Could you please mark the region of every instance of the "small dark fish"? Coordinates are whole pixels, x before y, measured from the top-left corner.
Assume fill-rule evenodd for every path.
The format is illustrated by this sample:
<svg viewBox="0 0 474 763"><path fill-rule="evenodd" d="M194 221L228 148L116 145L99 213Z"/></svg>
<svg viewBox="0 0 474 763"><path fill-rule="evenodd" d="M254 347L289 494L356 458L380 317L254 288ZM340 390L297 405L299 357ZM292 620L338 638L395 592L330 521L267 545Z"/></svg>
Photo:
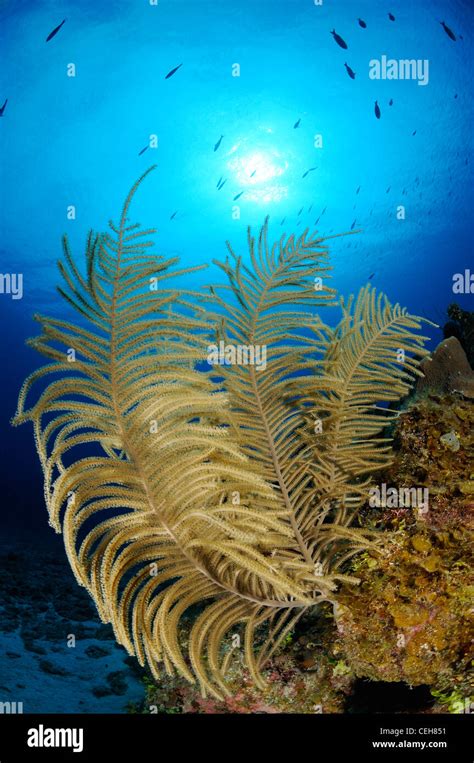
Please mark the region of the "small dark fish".
<svg viewBox="0 0 474 763"><path fill-rule="evenodd" d="M144 154L144 153L149 147L149 145L146 146L140 151L138 155L140 156L140 155Z"/></svg>
<svg viewBox="0 0 474 763"><path fill-rule="evenodd" d="M221 176L218 181L216 187L217 188L220 184L221 183L223 178L221 177L223 176Z"/></svg>
<svg viewBox="0 0 474 763"><path fill-rule="evenodd" d="M446 25L444 21L440 22L440 23L448 36L449 36L451 40L456 41L456 36L452 30Z"/></svg>
<svg viewBox="0 0 474 763"><path fill-rule="evenodd" d="M313 205L312 203L308 209L308 213L310 213L312 209Z"/></svg>
<svg viewBox="0 0 474 763"><path fill-rule="evenodd" d="M165 79L167 79L174 75L182 65L183 64L181 64L177 66L170 71L168 73L165 77Z"/></svg>
<svg viewBox="0 0 474 763"><path fill-rule="evenodd" d="M298 216L301 214L304 208L303 206L299 211L298 214Z"/></svg>
<svg viewBox="0 0 474 763"><path fill-rule="evenodd" d="M214 148L214 152L217 151L221 144L222 140L224 136L225 135L221 135L218 141L215 145Z"/></svg>
<svg viewBox="0 0 474 763"><path fill-rule="evenodd" d="M293 129L295 129L299 127L301 122L301 118L299 118L295 123L293 126Z"/></svg>
<svg viewBox="0 0 474 763"><path fill-rule="evenodd" d="M365 21L359 18L358 21L360 27L365 29L367 26Z"/></svg>
<svg viewBox="0 0 474 763"><path fill-rule="evenodd" d="M308 170L302 175L302 178L304 178L312 171L313 171L317 169L316 167L313 167Z"/></svg>
<svg viewBox="0 0 474 763"><path fill-rule="evenodd" d="M250 174L250 178L251 178L256 174L256 170L255 170Z"/></svg>
<svg viewBox="0 0 474 763"><path fill-rule="evenodd" d="M281 221L280 225L283 225L286 219L285 216Z"/></svg>
<svg viewBox="0 0 474 763"><path fill-rule="evenodd" d="M395 21L395 18L393 14L389 12L388 15L388 16L391 21Z"/></svg>
<svg viewBox="0 0 474 763"><path fill-rule="evenodd" d="M376 118L379 119L380 119L381 115L381 112L377 101L375 101L375 106L374 110Z"/></svg>
<svg viewBox="0 0 474 763"><path fill-rule="evenodd" d="M359 185L356 191L356 195L358 195L360 191L361 187L360 185Z"/></svg>
<svg viewBox="0 0 474 763"><path fill-rule="evenodd" d="M233 200L235 201L241 197L244 192L243 190L242 192L238 193L234 198Z"/></svg>
<svg viewBox="0 0 474 763"><path fill-rule="evenodd" d="M458 98L458 94L457 93L454 95L454 99L457 99Z"/></svg>
<svg viewBox="0 0 474 763"><path fill-rule="evenodd" d="M57 27L50 32L46 39L46 42L50 41L59 31L66 21L66 19L64 19Z"/></svg>
<svg viewBox="0 0 474 763"><path fill-rule="evenodd" d="M368 278L368 280L370 280L374 277L375 273L372 273Z"/></svg>
<svg viewBox="0 0 474 763"><path fill-rule="evenodd" d="M391 186L389 186L386 191L387 195L391 189Z"/></svg>
<svg viewBox="0 0 474 763"><path fill-rule="evenodd" d="M350 66L349 67L347 63L344 64L347 72L350 77L350 78L355 79L356 74L355 73Z"/></svg>
<svg viewBox="0 0 474 763"><path fill-rule="evenodd" d="M387 105L392 106L393 104L393 99L390 99L389 104Z"/></svg>
<svg viewBox="0 0 474 763"><path fill-rule="evenodd" d="M339 46L344 49L348 49L348 47L346 43L335 31L336 30L332 30L331 33L332 34L334 39Z"/></svg>
<svg viewBox="0 0 474 763"><path fill-rule="evenodd" d="M356 220L354 220L351 226L351 230L353 230L356 224Z"/></svg>
<svg viewBox="0 0 474 763"><path fill-rule="evenodd" d="M324 207L323 212L322 210L321 216L324 214L327 208L328 207Z"/></svg>
<svg viewBox="0 0 474 763"><path fill-rule="evenodd" d="M320 219L320 217L319 217L315 220L314 225L317 225Z"/></svg>
<svg viewBox="0 0 474 763"><path fill-rule="evenodd" d="M176 211L170 216L170 220L173 220L175 217L177 213L177 211Z"/></svg>
<svg viewBox="0 0 474 763"><path fill-rule="evenodd" d="M415 136L417 131L418 130L414 130L412 134L412 136Z"/></svg>
<svg viewBox="0 0 474 763"><path fill-rule="evenodd" d="M227 179L224 179L222 183L218 186L218 190L221 190L225 184Z"/></svg>
<svg viewBox="0 0 474 763"><path fill-rule="evenodd" d="M1 118L4 114L5 109L8 102L8 99L6 99L3 105L0 109L0 116Z"/></svg>

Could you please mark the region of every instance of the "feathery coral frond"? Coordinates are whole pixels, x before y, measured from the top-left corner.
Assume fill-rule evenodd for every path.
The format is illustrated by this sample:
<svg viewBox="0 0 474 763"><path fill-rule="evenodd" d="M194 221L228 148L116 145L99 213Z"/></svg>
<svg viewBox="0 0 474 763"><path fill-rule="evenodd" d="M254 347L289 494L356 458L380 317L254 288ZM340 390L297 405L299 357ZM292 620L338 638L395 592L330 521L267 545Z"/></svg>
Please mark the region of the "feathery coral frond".
<svg viewBox="0 0 474 763"><path fill-rule="evenodd" d="M397 401L407 395L415 378L422 375L418 367L422 358L429 354L423 345L427 338L418 334L423 319L412 316L397 304L392 306L385 295L376 293L374 288L367 286L362 288L356 300L352 296L347 302L341 300L343 319L332 333L322 365L322 373L317 380L317 388L309 397L312 408L312 417L321 421L321 432L311 443L314 480L320 492L319 509L316 521L308 515L305 525L312 528L313 546L318 547L318 559L327 557L327 544L332 542L334 535L350 539L350 534L341 530L351 524L361 504L366 498L371 474L389 464L391 452L391 439L383 434L387 426L397 415L396 411L377 405L382 401L389 403ZM357 539L354 548L358 550Z"/></svg>
<svg viewBox="0 0 474 763"><path fill-rule="evenodd" d="M368 485L368 475L388 457L388 441L379 435L385 422L373 406L379 400L393 401L406 393L422 353L422 339L413 333L420 322L366 288L355 302L343 303L343 321L333 332L311 310L333 303L334 293L328 286L327 248L323 239L305 234L269 246L267 221L256 242L249 233L250 266L230 250L231 259L221 264L229 285L211 289L212 314L198 305L198 296L185 289L168 288L166 278L189 275L198 268L175 269L178 261L149 254L151 230L142 231L128 220L131 201L150 168L131 188L118 223L110 222L111 233L88 235L84 276L78 270L65 237L61 295L79 315L80 323L37 316L43 334L29 343L51 361L25 380L13 424L31 420L45 479L45 498L52 527L63 534L67 553L77 581L89 591L104 622L111 622L117 639L159 678L161 667L176 671L218 697L228 692L224 676L234 653L226 647L228 635L243 632L245 661L256 685L263 686L262 667L307 608L325 600L336 601L338 583L344 579L344 558L372 541L350 525ZM199 369L206 355L219 354L222 343L236 362L205 373ZM191 610L195 615L184 650L181 634ZM257 655L254 636L266 627L267 638ZM315 436L312 423L318 413L324 420L323 434ZM410 355L402 366L392 355L399 347ZM40 396L29 406L30 393L41 385ZM215 346L210 345L210 329L215 330Z"/></svg>

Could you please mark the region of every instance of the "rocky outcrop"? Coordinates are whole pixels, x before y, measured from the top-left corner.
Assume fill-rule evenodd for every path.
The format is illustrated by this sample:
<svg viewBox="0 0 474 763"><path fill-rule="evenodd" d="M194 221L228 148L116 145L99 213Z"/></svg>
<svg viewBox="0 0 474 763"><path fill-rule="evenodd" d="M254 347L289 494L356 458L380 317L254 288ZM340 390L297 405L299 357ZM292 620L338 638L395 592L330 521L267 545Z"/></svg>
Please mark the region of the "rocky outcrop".
<svg viewBox="0 0 474 763"><path fill-rule="evenodd" d="M440 394L449 393L459 393L468 398L474 398L474 373L471 368L465 352L457 337L451 336L440 343L430 358L424 359L420 365L424 376L417 381L417 392L435 392Z"/></svg>

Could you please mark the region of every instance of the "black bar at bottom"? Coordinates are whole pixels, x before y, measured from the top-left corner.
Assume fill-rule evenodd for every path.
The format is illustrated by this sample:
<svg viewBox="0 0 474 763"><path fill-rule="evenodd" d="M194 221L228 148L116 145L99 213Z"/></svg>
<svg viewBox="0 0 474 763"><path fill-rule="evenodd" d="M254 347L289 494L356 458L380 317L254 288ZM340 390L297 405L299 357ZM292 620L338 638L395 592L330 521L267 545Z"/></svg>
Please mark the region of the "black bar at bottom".
<svg viewBox="0 0 474 763"><path fill-rule="evenodd" d="M378 760L416 758L420 761L443 760L472 763L473 757L469 742L472 737L472 715L280 715L276 714L230 715L19 715L0 715L0 763L13 763L35 761L104 761L116 756L120 759L138 761L143 758L179 755L223 757L240 753L254 756L260 752L268 759L272 749L282 754L283 746L293 748L295 756L312 750L312 757L316 760L323 756L360 755L365 759Z"/></svg>

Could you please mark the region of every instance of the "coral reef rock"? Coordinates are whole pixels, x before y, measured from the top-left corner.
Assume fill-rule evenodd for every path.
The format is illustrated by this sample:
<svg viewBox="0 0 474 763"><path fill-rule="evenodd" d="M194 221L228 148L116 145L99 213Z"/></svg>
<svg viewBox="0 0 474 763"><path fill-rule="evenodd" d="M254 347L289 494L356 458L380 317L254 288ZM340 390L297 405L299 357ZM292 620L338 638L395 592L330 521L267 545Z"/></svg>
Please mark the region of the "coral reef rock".
<svg viewBox="0 0 474 763"><path fill-rule="evenodd" d="M474 373L471 368L465 352L457 337L451 336L440 343L430 358L425 358L419 366L425 376L418 380L416 388L418 392L432 391L441 393L458 392L470 399L474 398Z"/></svg>

